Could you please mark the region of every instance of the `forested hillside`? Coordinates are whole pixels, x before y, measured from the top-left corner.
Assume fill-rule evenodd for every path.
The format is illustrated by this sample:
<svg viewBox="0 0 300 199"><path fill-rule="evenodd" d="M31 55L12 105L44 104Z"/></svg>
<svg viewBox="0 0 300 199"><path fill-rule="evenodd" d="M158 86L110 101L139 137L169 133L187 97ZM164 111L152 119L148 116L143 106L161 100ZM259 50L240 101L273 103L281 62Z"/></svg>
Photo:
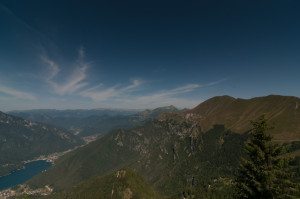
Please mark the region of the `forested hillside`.
<svg viewBox="0 0 300 199"><path fill-rule="evenodd" d="M270 102L268 97L258 99L258 107L254 113L249 113L248 105L243 107L236 112L222 113L229 106L235 106L241 101L226 97L217 97L200 104L197 108L191 110L177 113L164 113L160 115L159 120L149 121L142 126L127 130L117 130L90 144L66 155L57 161L56 165L48 171L34 178L28 182L30 186L39 186L50 185L54 187L56 191L68 190L80 183L96 175L101 176L126 167L141 175L159 194L171 198L181 198L185 196L192 196L198 198L232 198L234 181L234 177L238 167L240 159L244 154L244 143L249 138L250 122L265 114L275 129L270 131L272 135L281 136L291 128L283 132L275 128L290 124L299 125L294 118L298 113L296 108L295 114L288 114L284 111L278 111L289 109L289 104L299 99L286 97L286 103ZM295 139L299 138L299 133L293 131L287 135L293 135L293 139L286 138L285 144L292 155L296 155L299 148L299 142ZM237 120L243 120L246 124L240 127L232 125L239 122L230 123L234 119L225 119L231 115ZM277 118L290 117L290 120L283 120L284 124L275 122ZM293 164L296 174L299 169L296 158ZM253 104L253 99L243 102ZM232 129L242 129L246 130L236 132Z"/></svg>
<svg viewBox="0 0 300 199"><path fill-rule="evenodd" d="M84 144L82 140L71 133L63 129L57 128L42 124L25 120L21 118L13 116L0 112L0 175L10 171L18 166L22 161L32 159L39 156L61 151L67 150L79 145Z"/></svg>

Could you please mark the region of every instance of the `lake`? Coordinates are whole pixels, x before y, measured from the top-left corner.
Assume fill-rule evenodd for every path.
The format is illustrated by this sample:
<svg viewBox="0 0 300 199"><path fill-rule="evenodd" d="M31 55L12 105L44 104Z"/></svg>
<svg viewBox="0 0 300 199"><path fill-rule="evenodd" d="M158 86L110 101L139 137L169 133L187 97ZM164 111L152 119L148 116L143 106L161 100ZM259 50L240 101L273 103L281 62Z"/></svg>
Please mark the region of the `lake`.
<svg viewBox="0 0 300 199"><path fill-rule="evenodd" d="M52 164L49 162L42 160L37 160L39 161L35 161L24 164L24 168L22 169L13 171L13 172L8 175L0 177L0 190L6 189L21 184L25 182L34 176L43 171L49 168Z"/></svg>

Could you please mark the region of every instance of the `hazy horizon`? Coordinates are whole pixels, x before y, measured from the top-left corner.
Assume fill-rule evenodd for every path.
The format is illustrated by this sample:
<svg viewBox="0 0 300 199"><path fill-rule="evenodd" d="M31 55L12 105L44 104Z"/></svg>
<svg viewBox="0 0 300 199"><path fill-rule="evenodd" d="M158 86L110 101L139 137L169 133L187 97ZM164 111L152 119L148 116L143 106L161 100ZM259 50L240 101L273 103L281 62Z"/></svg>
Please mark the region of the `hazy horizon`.
<svg viewBox="0 0 300 199"><path fill-rule="evenodd" d="M55 110L59 111L78 110L114 110L119 111L117 110L124 111L143 111L148 109L150 110L158 108L166 107L170 106L174 106L175 108L182 109L192 109L199 105L200 104L214 97L218 97L227 96L237 99L247 100L255 98L271 96L278 96L291 97L295 97L300 98L297 96L286 95L274 94L269 94L267 95L259 96L255 96L246 98L242 98L233 96L226 95L218 96L213 96L209 98L202 101L198 101L200 102L194 106L190 107L181 107L175 106L171 104L170 105L154 107L150 108L124 108L106 107L97 107L93 108L89 107L85 108L60 108L62 109L56 108L50 108L44 107L46 108L20 109L4 110L0 110L0 111L9 112L26 111L45 110Z"/></svg>

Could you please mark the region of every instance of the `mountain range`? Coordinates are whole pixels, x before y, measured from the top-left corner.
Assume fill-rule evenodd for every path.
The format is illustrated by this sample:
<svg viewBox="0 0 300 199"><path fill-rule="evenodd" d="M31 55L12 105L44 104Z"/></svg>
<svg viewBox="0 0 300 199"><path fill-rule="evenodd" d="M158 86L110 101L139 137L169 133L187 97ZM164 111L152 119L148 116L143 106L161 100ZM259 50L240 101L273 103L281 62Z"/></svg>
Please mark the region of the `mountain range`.
<svg viewBox="0 0 300 199"><path fill-rule="evenodd" d="M8 113L10 114L24 118L28 120L52 125L69 130L69 131L78 136L83 137L98 134L104 134L109 132L114 129L121 128L126 129L131 128L135 126L142 125L146 121L150 120L156 117L163 112L176 112L179 110L173 106L169 106L165 107L162 107L151 110L128 110L102 109L80 110L56 110L48 109L36 110L16 111L12 111Z"/></svg>
<svg viewBox="0 0 300 199"><path fill-rule="evenodd" d="M0 175L6 174L8 172L20 166L22 161L29 160L37 157L41 155L45 155L66 150L82 144L83 144L82 139L63 129L27 120L0 112Z"/></svg>
<svg viewBox="0 0 300 199"><path fill-rule="evenodd" d="M232 198L233 177L239 164L240 157L244 155L243 147L251 129L251 121L255 120L263 114L274 128L270 132L277 142L283 143L292 156L297 156L293 162L296 174L295 179L299 180L300 146L300 111L298 107L300 99L295 97L279 96L271 96L248 99L238 99L227 96L214 97L202 103L193 109L176 112L159 113L157 119L146 121L143 125L129 129L118 129L87 145L69 153L57 160L54 167L30 180L27 184L34 188L46 185L53 187L56 193L70 194L74 192L82 194L100 193L99 198L106 198L100 194L102 187L96 183L89 183L92 178L101 179L125 168L129 168L135 175L139 176L151 186L148 191L153 190L164 198ZM113 185L116 181L112 180L105 185L114 191ZM136 198L133 192L132 198Z"/></svg>
<svg viewBox="0 0 300 199"><path fill-rule="evenodd" d="M294 140L299 141L300 137L300 99L296 97L274 95L270 95L265 97L258 97L250 99L241 99L228 96L214 97L202 103L193 109L183 113L188 114L195 117L195 121L200 123L203 131L210 129L215 124L224 124L226 128L230 129L238 133L243 133L250 129L251 124L250 121L253 121L263 114L269 121L270 125L274 127L271 131L272 134L276 140L285 141L290 141Z"/></svg>

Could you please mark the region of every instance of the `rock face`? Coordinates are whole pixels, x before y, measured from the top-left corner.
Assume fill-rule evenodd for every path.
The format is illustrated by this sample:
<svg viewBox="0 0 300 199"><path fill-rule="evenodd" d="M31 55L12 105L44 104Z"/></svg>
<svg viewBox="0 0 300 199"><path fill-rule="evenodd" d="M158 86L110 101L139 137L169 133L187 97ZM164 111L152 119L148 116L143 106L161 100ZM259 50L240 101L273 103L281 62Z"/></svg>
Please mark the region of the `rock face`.
<svg viewBox="0 0 300 199"><path fill-rule="evenodd" d="M118 130L94 142L71 153L59 160L54 168L36 177L29 182L30 185L36 185L53 184L56 190L67 189L96 174L101 175L121 167L128 167L144 177L153 187L164 195L171 196L175 194L181 194L181 192L189 187L197 187L201 186L205 188L207 183L222 176L226 179L230 177L238 164L238 160L243 150L241 150L245 136L228 131L222 125L216 126L207 132L202 132L200 127L183 119L181 121L171 120L147 122L144 126L135 128L130 130ZM119 179L125 174L120 171L116 175ZM211 182L212 186L216 184Z"/></svg>
<svg viewBox="0 0 300 199"><path fill-rule="evenodd" d="M17 164L25 160L31 159L38 156L52 153L69 149L74 147L83 143L81 139L78 138L72 134L62 129L57 128L23 119L18 117L16 117L0 112L0 165L4 165ZM0 171L5 167L1 167Z"/></svg>

